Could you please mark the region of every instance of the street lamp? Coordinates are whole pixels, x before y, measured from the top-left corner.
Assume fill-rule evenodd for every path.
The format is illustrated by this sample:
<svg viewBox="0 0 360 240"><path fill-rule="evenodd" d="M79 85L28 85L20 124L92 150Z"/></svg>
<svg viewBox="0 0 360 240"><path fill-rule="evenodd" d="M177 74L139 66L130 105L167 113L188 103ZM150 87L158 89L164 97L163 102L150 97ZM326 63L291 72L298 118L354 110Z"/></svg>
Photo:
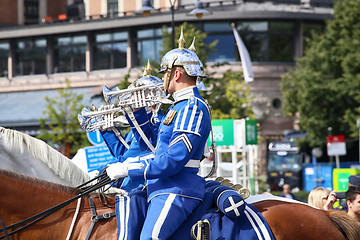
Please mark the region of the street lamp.
<svg viewBox="0 0 360 240"><path fill-rule="evenodd" d="M142 0L142 6L139 10L135 11L137 13L141 13L145 16L149 16L151 12L153 12L157 10L152 7L150 0ZM174 18L174 7L176 0L169 0L170 4L171 16L172 16L171 20L172 36L172 47L174 50L175 46L174 39L175 39L175 35Z"/></svg>
<svg viewBox="0 0 360 240"><path fill-rule="evenodd" d="M203 16L212 14L213 13L204 9L203 4L200 0L197 0L195 4L195 8L189 13L188 12L187 16L197 16L195 17L200 18ZM176 0L169 0L170 4L171 18L172 38L172 47L174 50L175 46L175 29L174 20L175 6ZM157 10L152 7L150 0L142 0L142 8L134 12L138 13L142 13L145 16L149 16L151 12L153 12Z"/></svg>
<svg viewBox="0 0 360 240"><path fill-rule="evenodd" d="M171 23L172 33L172 49L176 48L175 47L175 32L174 17L174 10L175 10L174 6L176 2L176 0L172 1L173 0L169 0L171 6L170 7L172 19Z"/></svg>
<svg viewBox="0 0 360 240"><path fill-rule="evenodd" d="M356 122L357 126L359 130L359 163L360 161L360 118L358 118Z"/></svg>
<svg viewBox="0 0 360 240"><path fill-rule="evenodd" d="M195 16L199 19L206 15L209 15L213 13L209 11L208 12L205 8L204 10L203 3L199 0L197 0L196 4L195 2L195 7L191 12L186 15L191 16Z"/></svg>

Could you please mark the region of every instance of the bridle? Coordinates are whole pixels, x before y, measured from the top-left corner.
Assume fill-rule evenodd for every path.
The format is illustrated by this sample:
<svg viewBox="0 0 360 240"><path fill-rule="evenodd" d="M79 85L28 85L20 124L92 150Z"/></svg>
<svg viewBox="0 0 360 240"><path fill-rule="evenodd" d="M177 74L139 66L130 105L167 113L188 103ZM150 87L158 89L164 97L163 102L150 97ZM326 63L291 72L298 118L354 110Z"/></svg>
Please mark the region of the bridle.
<svg viewBox="0 0 360 240"><path fill-rule="evenodd" d="M0 220L2 227L0 231L4 233L4 235L0 236L0 239L9 239L9 236L19 232L38 222L70 204L80 198L107 185L112 183L117 180L112 180L104 173L84 183L76 188L81 188L85 186L91 182L95 180L100 179L97 183L91 186L83 188L83 192L76 196L51 208L44 211L26 219L16 223L6 227L1 217ZM13 230L12 229L20 227L19 229Z"/></svg>

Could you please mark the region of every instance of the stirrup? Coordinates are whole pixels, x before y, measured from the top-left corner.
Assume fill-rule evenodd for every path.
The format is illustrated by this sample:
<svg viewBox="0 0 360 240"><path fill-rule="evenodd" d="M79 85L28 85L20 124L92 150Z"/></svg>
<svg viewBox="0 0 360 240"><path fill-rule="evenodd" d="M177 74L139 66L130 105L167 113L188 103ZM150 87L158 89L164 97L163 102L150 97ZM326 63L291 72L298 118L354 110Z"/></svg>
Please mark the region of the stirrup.
<svg viewBox="0 0 360 240"><path fill-rule="evenodd" d="M211 231L210 226L210 222L206 219L202 221L200 220L192 226L191 233L191 238L194 240L210 240L210 233ZM197 232L195 235L196 228L197 226Z"/></svg>

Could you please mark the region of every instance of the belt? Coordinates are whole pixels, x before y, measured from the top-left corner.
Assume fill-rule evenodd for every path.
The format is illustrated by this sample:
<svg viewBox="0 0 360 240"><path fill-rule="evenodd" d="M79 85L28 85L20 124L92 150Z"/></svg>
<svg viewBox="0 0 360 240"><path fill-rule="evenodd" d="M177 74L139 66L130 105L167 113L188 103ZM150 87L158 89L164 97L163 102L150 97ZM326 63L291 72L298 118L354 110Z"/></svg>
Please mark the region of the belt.
<svg viewBox="0 0 360 240"><path fill-rule="evenodd" d="M200 168L200 160L190 159L185 166L185 167L196 168Z"/></svg>

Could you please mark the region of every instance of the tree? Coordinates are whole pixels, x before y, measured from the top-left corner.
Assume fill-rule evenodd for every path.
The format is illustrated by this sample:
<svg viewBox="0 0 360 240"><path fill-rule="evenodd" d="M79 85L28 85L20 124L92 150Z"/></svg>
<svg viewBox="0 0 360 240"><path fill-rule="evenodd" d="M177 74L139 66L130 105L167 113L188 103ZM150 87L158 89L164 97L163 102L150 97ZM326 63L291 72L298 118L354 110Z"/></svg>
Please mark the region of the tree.
<svg viewBox="0 0 360 240"><path fill-rule="evenodd" d="M249 86L246 86L243 80L243 71L235 72L229 70L224 73L222 78L216 78L212 77L214 73L210 73L207 81L211 87L210 87L208 92L205 92L207 99L212 109L212 115L213 119L226 119L233 118L231 119L251 118L255 118L251 105L251 99Z"/></svg>
<svg viewBox="0 0 360 240"><path fill-rule="evenodd" d="M81 100L83 99L83 95L76 94L71 91L68 79L66 82L67 86L63 89L57 89L58 96L52 98L48 97L44 97L47 103L46 108L43 112L46 116L46 118L39 118L40 128L40 132L41 134L36 137L45 141L68 157L74 155L79 148L89 145L85 132L81 130L77 117L78 113L80 113L83 107Z"/></svg>
<svg viewBox="0 0 360 240"><path fill-rule="evenodd" d="M297 60L296 68L283 76L281 87L284 100L284 111L292 117L297 113L299 114L299 123L301 130L306 132L307 136L305 141L313 147L325 144L325 136L328 135L328 127L332 127L332 134L343 134L349 137L354 137L358 135L358 130L356 124L356 119L360 117L360 57L359 53L360 49L360 0L352 0L348 1L336 1L334 9L334 19L328 21L324 33L318 36L313 34L312 39L308 40L310 47L306 50L303 58Z"/></svg>

